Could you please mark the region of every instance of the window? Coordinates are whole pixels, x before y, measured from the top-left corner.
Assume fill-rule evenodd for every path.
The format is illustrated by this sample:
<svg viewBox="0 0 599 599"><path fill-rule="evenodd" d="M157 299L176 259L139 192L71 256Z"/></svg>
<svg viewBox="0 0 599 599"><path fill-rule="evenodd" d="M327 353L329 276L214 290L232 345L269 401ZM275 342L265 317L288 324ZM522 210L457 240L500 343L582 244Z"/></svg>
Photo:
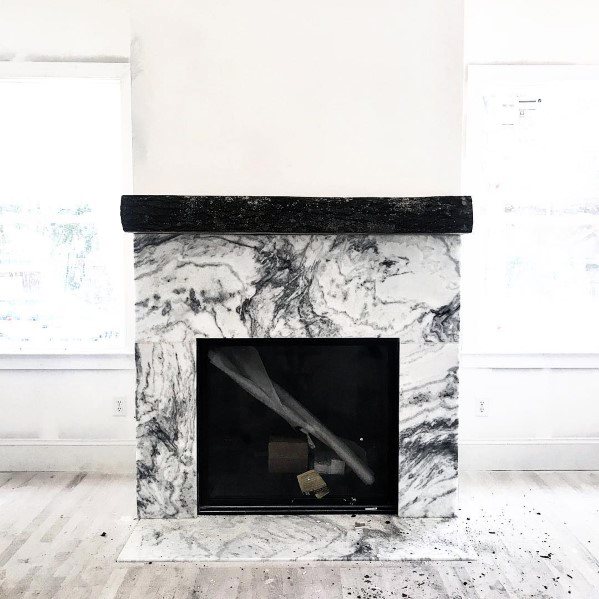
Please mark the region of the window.
<svg viewBox="0 0 599 599"><path fill-rule="evenodd" d="M127 262L130 258L129 240L122 232L119 219L119 201L130 172L126 136L128 116L126 106L128 76L124 65L33 65L38 73L28 76L0 74L0 162L3 166L0 186L0 353L125 353L129 351L127 303Z"/></svg>
<svg viewBox="0 0 599 599"><path fill-rule="evenodd" d="M599 334L599 117L599 69L595 67L511 66L475 66L469 68L466 119L465 191L473 196L475 215L475 234L463 237L463 348L466 353L556 353L596 353Z"/></svg>

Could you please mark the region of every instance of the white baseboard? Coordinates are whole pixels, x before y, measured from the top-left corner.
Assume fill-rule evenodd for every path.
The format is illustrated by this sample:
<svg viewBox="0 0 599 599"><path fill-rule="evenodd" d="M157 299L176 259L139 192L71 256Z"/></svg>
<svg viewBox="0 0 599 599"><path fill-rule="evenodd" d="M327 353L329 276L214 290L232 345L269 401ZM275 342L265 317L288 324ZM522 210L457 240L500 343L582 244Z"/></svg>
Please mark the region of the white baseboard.
<svg viewBox="0 0 599 599"><path fill-rule="evenodd" d="M96 439L88 440L0 439L0 471L55 471L121 473L133 474L135 470L135 440ZM599 470L599 438L580 438L532 439L505 439L477 440L459 439L460 470Z"/></svg>
<svg viewBox="0 0 599 599"><path fill-rule="evenodd" d="M594 438L521 439L459 440L459 462L461 470L599 470L599 438Z"/></svg>
<svg viewBox="0 0 599 599"><path fill-rule="evenodd" d="M93 472L127 474L135 474L135 440L96 439L86 440L0 439L0 471L56 471L79 472Z"/></svg>

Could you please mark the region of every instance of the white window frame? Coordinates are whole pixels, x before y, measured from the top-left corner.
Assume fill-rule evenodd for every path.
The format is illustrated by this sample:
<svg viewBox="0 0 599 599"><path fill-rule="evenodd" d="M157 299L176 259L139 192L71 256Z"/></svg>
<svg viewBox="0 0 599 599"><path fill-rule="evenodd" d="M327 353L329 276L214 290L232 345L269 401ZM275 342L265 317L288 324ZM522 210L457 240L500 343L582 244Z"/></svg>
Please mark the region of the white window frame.
<svg viewBox="0 0 599 599"><path fill-rule="evenodd" d="M82 353L60 352L38 352L0 353L0 370L86 370L91 369L126 370L133 369L134 331L133 239L132 234L123 234L122 248L123 258L124 321L125 326L121 349ZM110 79L119 81L121 86L122 128L122 194L132 193L133 176L132 171L132 145L130 77L130 63L70 62L0 62L0 79L21 78L65 77Z"/></svg>
<svg viewBox="0 0 599 599"><path fill-rule="evenodd" d="M466 76L463 109L462 179L462 193L467 194L473 192L468 187L468 178L467 169L468 117L472 104L481 94L488 84L541 83L554 79L564 80L599 79L599 65L552 65L472 64L466 66ZM544 368L565 369L599 369L599 352L591 353L576 353L572 352L554 353L495 353L491 351L461 352L461 366L467 368L490 369L540 369ZM480 253L465 255L469 245L465 242L462 254L463 263L467 260L478 265L475 270L479 270L484 256ZM467 300L461 307L466 310L478 310L476 298L465 297L463 293L461 298ZM477 227L476 208L476 198L473 197L475 232Z"/></svg>

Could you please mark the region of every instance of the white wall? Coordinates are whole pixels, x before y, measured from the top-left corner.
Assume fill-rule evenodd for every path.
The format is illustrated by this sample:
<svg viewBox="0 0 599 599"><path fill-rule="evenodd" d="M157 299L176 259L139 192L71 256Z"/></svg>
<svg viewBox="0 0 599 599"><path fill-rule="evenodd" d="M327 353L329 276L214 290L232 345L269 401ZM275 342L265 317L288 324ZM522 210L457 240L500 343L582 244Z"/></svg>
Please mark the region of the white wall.
<svg viewBox="0 0 599 599"><path fill-rule="evenodd" d="M295 5L273 1L214 0L202 3L190 0L144 2L134 0L133 71L136 191L157 193L424 194L459 192L461 117L461 9L458 0L386 0L375 3L309 0ZM597 407L598 369L499 369L462 367L461 460L466 467L599 467ZM133 469L133 370L0 370L0 467ZM465 63L599 63L598 10L596 0L501 0L465 0ZM126 0L4 0L0 8L0 61L62 60L127 61L130 50ZM129 418L112 417L112 398L129 397ZM489 417L479 418L474 415L480 394L490 403Z"/></svg>
<svg viewBox="0 0 599 599"><path fill-rule="evenodd" d="M127 360L125 369L110 370L98 369L95 361L86 360L87 370L75 370L63 361L59 369L41 369L36 361L31 363L31 370L13 370L14 359L0 356L0 470L15 469L50 469L134 471L134 410L133 397L135 373L132 359ZM0 61L22 62L65 61L128 62L129 57L130 36L127 0L3 0L0 4ZM113 397L126 397L128 404L128 416L115 418L112 413ZM19 360L21 368L25 359Z"/></svg>
<svg viewBox="0 0 599 599"><path fill-rule="evenodd" d="M503 0L465 0L465 33L464 52L466 64L489 64L494 63L515 64L599 64L599 3L595 0Z"/></svg>
<svg viewBox="0 0 599 599"><path fill-rule="evenodd" d="M558 356L552 359L538 355L533 368L505 368L502 359L495 359L494 368L466 367L472 360L464 359L461 371L461 399L460 408L461 464L467 468L599 468L599 411L596 406L599 395L599 379L598 358ZM518 64L599 64L599 4L594 0L573 0L565 3L561 0L465 0L465 36L464 49L466 65L493 63ZM479 399L484 399L489 406L489 415L483 418L476 416Z"/></svg>
<svg viewBox="0 0 599 599"><path fill-rule="evenodd" d="M0 7L0 60L29 61L54 61L58 60L108 62L126 62L129 57L130 38L127 0L19 0L2 0Z"/></svg>
<svg viewBox="0 0 599 599"><path fill-rule="evenodd" d="M134 437L135 433L133 392L135 385L135 370L130 368L125 370L0 370L0 470L85 470L134 472ZM113 397L124 397L127 404L127 412L125 417L113 417Z"/></svg>
<svg viewBox="0 0 599 599"><path fill-rule="evenodd" d="M361 1L310 2L294 5L262 0L250 3L237 0L204 2L163 0L155 3L135 2L132 73L136 192L158 193L405 194L458 193L460 172L462 15L460 0L427 0L420 2L386 0L375 5ZM133 469L133 370L70 370L68 365L58 370L15 370L4 360L0 374L0 469ZM0 61L126 61L130 48L126 1L88 0L5 0L0 9ZM126 419L112 417L113 397L129 398L129 415Z"/></svg>
<svg viewBox="0 0 599 599"><path fill-rule="evenodd" d="M381 0L374 3L361 0L308 0L290 4L277 0L161 0L150 3L134 0L132 53L134 132L134 175L136 193L340 195L417 195L458 193L460 172L462 77L462 0Z"/></svg>
<svg viewBox="0 0 599 599"><path fill-rule="evenodd" d="M585 368L472 368L461 366L460 407L460 451L461 465L467 469L599 469L599 411L596 406L599 393L599 369ZM487 406L487 417L477 416L479 400L484 400Z"/></svg>

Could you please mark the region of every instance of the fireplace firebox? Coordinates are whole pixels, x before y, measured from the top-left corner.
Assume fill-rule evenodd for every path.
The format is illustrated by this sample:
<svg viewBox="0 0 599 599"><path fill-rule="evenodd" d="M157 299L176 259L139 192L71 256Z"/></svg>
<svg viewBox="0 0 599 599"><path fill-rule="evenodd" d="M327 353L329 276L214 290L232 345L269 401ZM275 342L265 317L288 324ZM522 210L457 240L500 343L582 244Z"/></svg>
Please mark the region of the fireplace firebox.
<svg viewBox="0 0 599 599"><path fill-rule="evenodd" d="M203 339L197 339L197 465L198 513L356 513L360 512L397 513L398 491L399 340L386 338Z"/></svg>

